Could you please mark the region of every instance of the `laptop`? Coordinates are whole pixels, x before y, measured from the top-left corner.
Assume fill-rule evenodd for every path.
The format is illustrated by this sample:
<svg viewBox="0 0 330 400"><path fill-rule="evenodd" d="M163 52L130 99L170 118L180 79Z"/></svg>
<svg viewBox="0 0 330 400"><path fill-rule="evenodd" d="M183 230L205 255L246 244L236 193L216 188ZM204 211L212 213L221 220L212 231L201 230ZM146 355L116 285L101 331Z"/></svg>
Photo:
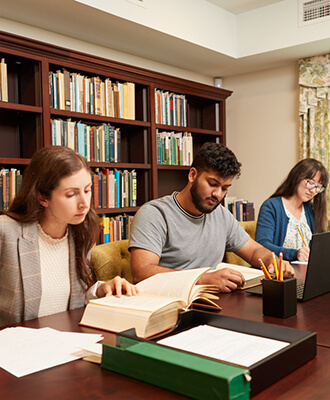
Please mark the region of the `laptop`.
<svg viewBox="0 0 330 400"><path fill-rule="evenodd" d="M307 266L305 280L297 279L297 301L302 302L306 301L326 293L330 291L330 232L325 232L323 233L313 234L310 247L310 255ZM262 295L262 286L256 287L245 291L249 293L258 295Z"/></svg>

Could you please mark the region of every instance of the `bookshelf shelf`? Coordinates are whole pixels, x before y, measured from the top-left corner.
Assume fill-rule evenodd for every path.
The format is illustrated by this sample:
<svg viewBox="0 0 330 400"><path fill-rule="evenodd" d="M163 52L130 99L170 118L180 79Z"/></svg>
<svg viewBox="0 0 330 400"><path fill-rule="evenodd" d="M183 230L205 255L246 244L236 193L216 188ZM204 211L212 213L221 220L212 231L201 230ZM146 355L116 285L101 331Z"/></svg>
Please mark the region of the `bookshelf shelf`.
<svg viewBox="0 0 330 400"><path fill-rule="evenodd" d="M0 164L6 168L19 168L23 173L34 152L44 146L53 144L55 139L66 137L54 135L54 122L68 124L68 122L84 124L89 130L108 125L112 128L120 130L119 162L88 162L94 171L104 170L137 171L137 194L136 207L114 208L98 208L96 213L114 216L129 213L133 215L144 202L182 188L186 182L189 166L175 165L158 165L157 160L157 142L156 135L157 131L189 132L192 138L191 150L195 154L206 140L226 143L225 115L226 99L231 95L231 91L124 64L107 59L67 49L0 31L0 59L4 59L7 65L8 85L8 102L0 102L0 141L4 145L0 147ZM73 76L80 75L89 82L94 82L97 77L106 85L110 82L115 85L134 84L133 98L134 119L126 114L108 112L110 99L105 100L101 113L93 110L94 104L91 99L88 106L75 108L72 104L81 101L78 95L72 103L62 99L61 107L54 99L54 84L63 72L70 76L72 86ZM155 94L157 90L175 94L184 98L184 118L186 127L159 123L156 117L159 105L155 103ZM90 141L85 146L93 146Z"/></svg>
<svg viewBox="0 0 330 400"><path fill-rule="evenodd" d="M197 128L193 128L188 126L186 127L182 127L170 125L156 124L156 129L167 131L175 131L180 132L185 131L193 133L208 135L223 136L223 132L213 130Z"/></svg>
<svg viewBox="0 0 330 400"><path fill-rule="evenodd" d="M17 158L12 158L0 157L0 164L3 165L19 165L26 166L30 163L31 159Z"/></svg>
<svg viewBox="0 0 330 400"><path fill-rule="evenodd" d="M116 214L114 215L125 213L135 213L138 209L140 207L123 207L121 208L101 208L94 210L98 213L96 214Z"/></svg>
<svg viewBox="0 0 330 400"><path fill-rule="evenodd" d="M73 118L77 120L92 121L103 123L110 123L116 125L139 126L149 128L151 124L145 121L133 120L118 118L90 114L77 112L68 111L51 108L50 113L52 117L58 116L64 118Z"/></svg>
<svg viewBox="0 0 330 400"><path fill-rule="evenodd" d="M42 114L43 110L42 107L32 106L21 104L5 102L0 102L0 109L4 109L11 110L29 112L38 114Z"/></svg>
<svg viewBox="0 0 330 400"><path fill-rule="evenodd" d="M139 169L150 170L152 165L148 164L136 163L115 163L97 162L88 162L91 167L113 168L122 169Z"/></svg>
<svg viewBox="0 0 330 400"><path fill-rule="evenodd" d="M176 170L174 171L180 170L189 171L190 167L189 166L173 165L162 165L158 164L157 167L157 169L162 170Z"/></svg>

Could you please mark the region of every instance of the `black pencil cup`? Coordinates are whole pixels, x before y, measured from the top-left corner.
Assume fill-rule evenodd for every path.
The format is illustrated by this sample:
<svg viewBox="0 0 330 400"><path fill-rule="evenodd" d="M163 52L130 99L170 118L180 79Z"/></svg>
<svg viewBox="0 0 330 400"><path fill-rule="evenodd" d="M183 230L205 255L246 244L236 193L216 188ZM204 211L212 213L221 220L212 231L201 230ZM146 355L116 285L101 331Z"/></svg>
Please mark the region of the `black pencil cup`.
<svg viewBox="0 0 330 400"><path fill-rule="evenodd" d="M263 314L269 316L282 318L286 318L296 314L297 310L296 283L296 278L292 278L281 281L277 280L262 279L263 295Z"/></svg>

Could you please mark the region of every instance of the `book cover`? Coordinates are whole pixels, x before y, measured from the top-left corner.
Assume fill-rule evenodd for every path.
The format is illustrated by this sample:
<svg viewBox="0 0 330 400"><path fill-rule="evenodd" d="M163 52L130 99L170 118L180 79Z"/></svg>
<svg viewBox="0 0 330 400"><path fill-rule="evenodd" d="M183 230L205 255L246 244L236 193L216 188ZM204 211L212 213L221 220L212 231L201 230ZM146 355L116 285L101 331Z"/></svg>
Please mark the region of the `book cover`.
<svg viewBox="0 0 330 400"><path fill-rule="evenodd" d="M23 176L19 170L17 170L16 175L16 193L17 195L21 187Z"/></svg>
<svg viewBox="0 0 330 400"><path fill-rule="evenodd" d="M77 151L80 155L84 157L86 156L85 151L85 124L80 122L79 122L76 124L77 128L77 138L78 146Z"/></svg>
<svg viewBox="0 0 330 400"><path fill-rule="evenodd" d="M109 217L103 216L101 218L101 223L103 227L103 243L109 243L110 239L109 230Z"/></svg>
<svg viewBox="0 0 330 400"><path fill-rule="evenodd" d="M108 182L109 180L108 189L108 195L109 201L108 208L115 208L116 200L116 190L115 179L115 175L113 170L110 170L109 173Z"/></svg>
<svg viewBox="0 0 330 400"><path fill-rule="evenodd" d="M121 162L121 132L120 128L115 128L115 162Z"/></svg>
<svg viewBox="0 0 330 400"><path fill-rule="evenodd" d="M109 125L109 162L115 162L115 143L114 145L115 137L115 129L113 126Z"/></svg>
<svg viewBox="0 0 330 400"><path fill-rule="evenodd" d="M108 192L107 187L107 183L108 177L107 179L108 170L106 169L102 169L102 204L102 208L107 208L108 201L107 200L107 194Z"/></svg>
<svg viewBox="0 0 330 400"><path fill-rule="evenodd" d="M63 69L64 81L64 94L65 106L65 110L70 111L71 111L71 107L70 88L70 72L65 69Z"/></svg>
<svg viewBox="0 0 330 400"><path fill-rule="evenodd" d="M136 170L132 170L131 173L131 180L132 184L131 195L131 205L132 207L136 207L137 205L137 175Z"/></svg>
<svg viewBox="0 0 330 400"><path fill-rule="evenodd" d="M110 162L110 131L111 129L109 125L108 124L104 124L104 140L105 158L105 162Z"/></svg>
<svg viewBox="0 0 330 400"><path fill-rule="evenodd" d="M255 221L255 214L254 203L252 202L247 202L246 205L246 221Z"/></svg>
<svg viewBox="0 0 330 400"><path fill-rule="evenodd" d="M8 84L7 69L7 65L4 58L1 59L0 68L0 79L1 79L0 83L1 87L1 101L6 102L8 102Z"/></svg>
<svg viewBox="0 0 330 400"><path fill-rule="evenodd" d="M95 115L101 115L101 79L98 77L94 77L93 80L94 86L93 90L94 94L94 111Z"/></svg>
<svg viewBox="0 0 330 400"><path fill-rule="evenodd" d="M99 194L98 199L98 208L102 208L102 172L100 171L98 171L98 196Z"/></svg>
<svg viewBox="0 0 330 400"><path fill-rule="evenodd" d="M98 209L99 207L99 193L98 178L98 174L99 173L95 172L92 177L93 179L93 203L94 209Z"/></svg>

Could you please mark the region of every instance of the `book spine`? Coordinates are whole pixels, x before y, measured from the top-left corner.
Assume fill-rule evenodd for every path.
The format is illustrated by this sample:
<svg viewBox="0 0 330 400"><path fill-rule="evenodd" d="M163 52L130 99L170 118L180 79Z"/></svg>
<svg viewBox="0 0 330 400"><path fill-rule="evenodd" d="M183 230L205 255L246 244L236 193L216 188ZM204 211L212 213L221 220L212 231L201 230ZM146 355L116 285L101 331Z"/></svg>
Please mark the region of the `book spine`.
<svg viewBox="0 0 330 400"><path fill-rule="evenodd" d="M116 186L116 193L115 206L116 208L120 208L121 202L121 178L120 171L116 170L114 171Z"/></svg>
<svg viewBox="0 0 330 400"><path fill-rule="evenodd" d="M131 171L132 181L132 194L131 203L133 207L136 207L137 205L137 175L135 170L133 170Z"/></svg>

